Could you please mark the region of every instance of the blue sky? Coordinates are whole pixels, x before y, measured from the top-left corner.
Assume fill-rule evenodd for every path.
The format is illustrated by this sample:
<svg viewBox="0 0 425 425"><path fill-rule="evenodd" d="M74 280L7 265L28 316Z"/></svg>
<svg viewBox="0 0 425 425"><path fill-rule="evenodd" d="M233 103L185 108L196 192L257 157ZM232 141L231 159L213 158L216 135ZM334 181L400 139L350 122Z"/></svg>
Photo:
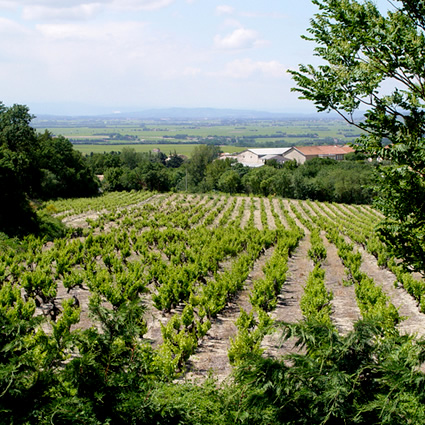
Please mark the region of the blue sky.
<svg viewBox="0 0 425 425"><path fill-rule="evenodd" d="M286 72L288 68L296 69L299 63L314 63L312 43L300 40L317 8L307 0L31 0L0 0L0 100L7 105L15 103L27 104L38 113L92 113L118 110L133 111L150 108L173 107L206 107L252 109L268 111L310 112L315 109L308 102L298 100L296 94L289 91L294 84ZM383 5L387 0L378 0Z"/></svg>

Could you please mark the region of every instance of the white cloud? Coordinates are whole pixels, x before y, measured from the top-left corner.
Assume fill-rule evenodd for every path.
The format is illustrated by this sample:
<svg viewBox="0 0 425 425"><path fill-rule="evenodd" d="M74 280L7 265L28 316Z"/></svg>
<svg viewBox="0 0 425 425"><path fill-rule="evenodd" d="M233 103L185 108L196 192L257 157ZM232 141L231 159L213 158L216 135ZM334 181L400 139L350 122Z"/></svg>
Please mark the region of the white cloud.
<svg viewBox="0 0 425 425"><path fill-rule="evenodd" d="M88 46L91 41L107 42L112 39L116 42L126 42L127 40L134 39L141 34L136 34L145 26L141 23L135 22L119 22L113 23L109 22L109 23L95 25L75 24L40 24L35 27L46 40L66 40L83 41Z"/></svg>
<svg viewBox="0 0 425 425"><path fill-rule="evenodd" d="M254 61L248 58L246 59L241 59L235 60L227 64L224 70L214 74L235 79L246 79L259 74L268 78L286 78L286 67L277 61Z"/></svg>
<svg viewBox="0 0 425 425"><path fill-rule="evenodd" d="M12 1L8 0L0 0L0 8L3 9L8 9L12 10L16 8L16 3Z"/></svg>
<svg viewBox="0 0 425 425"><path fill-rule="evenodd" d="M42 6L55 8L62 7L75 7L79 6L83 4L93 3L95 1L87 0L61 0L59 3L58 0L0 0L0 7L8 7L10 8L13 4L13 8L23 7L28 6ZM105 0L95 0L100 2L105 3ZM110 0L106 0L107 4ZM60 3L60 6L57 4Z"/></svg>
<svg viewBox="0 0 425 425"><path fill-rule="evenodd" d="M23 6L25 15L34 19L41 15L44 19L45 15L53 14L65 9L74 10L84 10L84 8L89 8L101 6L105 8L109 7L115 10L155 10L163 8L175 2L175 0L60 0L62 1L54 0L0 0L0 8L9 9L17 9Z"/></svg>
<svg viewBox="0 0 425 425"><path fill-rule="evenodd" d="M27 34L30 32L25 27L14 21L4 18L0 17L0 34L6 34L10 36L23 35Z"/></svg>
<svg viewBox="0 0 425 425"><path fill-rule="evenodd" d="M172 4L176 0L112 0L112 7L117 10L155 10L163 8Z"/></svg>
<svg viewBox="0 0 425 425"><path fill-rule="evenodd" d="M89 3L87 4L83 4L72 7L59 7L36 6L38 5L24 7L23 12L23 18L29 20L78 20L83 19L83 20L91 18L97 14L102 8L101 3Z"/></svg>
<svg viewBox="0 0 425 425"><path fill-rule="evenodd" d="M154 32L148 25L133 21L124 22L92 23L45 24L36 26L36 56L50 76L66 85L72 81L74 85L112 92L118 92L120 87L132 86L125 90L134 96L138 88L165 80L174 81L180 78L190 79L201 74L200 64L204 61L202 51L193 51L190 46L183 45L178 40ZM118 95L123 98L124 93Z"/></svg>
<svg viewBox="0 0 425 425"><path fill-rule="evenodd" d="M233 7L226 5L220 5L216 7L216 14L219 15L225 15L232 14L236 11L235 10Z"/></svg>
<svg viewBox="0 0 425 425"><path fill-rule="evenodd" d="M222 26L223 28L227 27L234 28L243 28L243 26L240 22L240 21L234 18L226 18L223 23Z"/></svg>
<svg viewBox="0 0 425 425"><path fill-rule="evenodd" d="M229 50L240 49L247 49L259 46L265 44L264 41L260 40L257 32L256 31L243 28L237 28L231 33L226 36L215 35L214 40L214 44L216 48L221 49Z"/></svg>
<svg viewBox="0 0 425 425"><path fill-rule="evenodd" d="M241 16L251 18L260 18L281 19L287 19L289 15L277 12L271 12L267 13L261 12L241 12Z"/></svg>
<svg viewBox="0 0 425 425"><path fill-rule="evenodd" d="M186 67L183 71L183 75L186 76L197 76L201 74L201 69L196 67Z"/></svg>
<svg viewBox="0 0 425 425"><path fill-rule="evenodd" d="M38 86L46 88L58 98L80 100L84 98L102 98L130 95L131 89L126 86L133 84L133 92L137 86L137 82L149 69L149 40L149 36L144 25L137 22L127 22L92 23L89 25L84 23L64 24L46 24L36 26L36 31L33 37L34 41L28 49L33 57L32 63L38 63L29 81L38 81ZM38 88L33 88L31 92L36 92ZM39 96L43 96L41 89Z"/></svg>

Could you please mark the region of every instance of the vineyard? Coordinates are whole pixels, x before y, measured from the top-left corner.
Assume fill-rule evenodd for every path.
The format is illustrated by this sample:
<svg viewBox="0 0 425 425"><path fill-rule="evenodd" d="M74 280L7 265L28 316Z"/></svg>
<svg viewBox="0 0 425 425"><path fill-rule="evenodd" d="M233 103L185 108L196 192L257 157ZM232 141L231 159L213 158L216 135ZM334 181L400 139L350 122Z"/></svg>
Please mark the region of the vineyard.
<svg viewBox="0 0 425 425"><path fill-rule="evenodd" d="M419 277L405 273L372 232L381 215L368 206L344 205L270 198L182 194L159 194L147 192L110 193L100 198L58 201L47 206L70 227L69 237L48 243L29 236L18 253L8 249L1 254L0 273L2 284L0 291L0 305L6 317L29 321L43 318L38 331L64 342L69 333L100 326L96 318L109 318L119 324L119 313L126 304L137 304L133 319L138 325L138 346L150 354L153 365L168 379L206 378L211 370L220 381L228 377L232 367L254 353L275 358L297 349L288 341L282 345L279 336L269 332L270 326L280 321L295 322L304 318L331 325L342 334L349 332L360 317L371 318L388 330L397 326L402 333L425 334L425 284ZM62 343L64 361L77 355L75 350Z"/></svg>

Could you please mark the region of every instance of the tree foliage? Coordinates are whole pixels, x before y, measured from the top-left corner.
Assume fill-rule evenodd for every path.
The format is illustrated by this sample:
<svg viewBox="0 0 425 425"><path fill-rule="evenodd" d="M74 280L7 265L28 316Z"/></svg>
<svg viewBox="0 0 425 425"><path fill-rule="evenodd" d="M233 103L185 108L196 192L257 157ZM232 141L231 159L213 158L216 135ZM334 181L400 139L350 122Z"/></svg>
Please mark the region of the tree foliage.
<svg viewBox="0 0 425 425"><path fill-rule="evenodd" d="M342 337L332 325L313 320L293 324L284 324L284 339L295 338L297 347L302 347L304 353L287 355L285 360L275 360L258 357L256 361L242 364L235 375L241 396L241 412L245 412L246 423L255 424L382 424L388 425L421 423L425 420L424 397L424 375L418 369L424 359L424 341L416 341L409 335L400 336L396 330L382 339L384 329L372 321L363 320L356 323L354 330Z"/></svg>
<svg viewBox="0 0 425 425"><path fill-rule="evenodd" d="M315 54L323 60L320 66L300 65L299 71L290 71L298 86L293 89L301 94L301 98L313 101L319 111L337 111L347 122L365 131L356 142L358 150L372 157L390 161L390 165L381 165L379 172L377 205L386 216L379 230L382 237L392 248L392 252L415 270L425 273L425 140L423 136L425 128L425 2L421 0L400 0L384 15L372 1L344 0L313 0L320 10L311 21L310 35L304 38L316 43ZM357 110L366 111L358 120L355 115Z"/></svg>
<svg viewBox="0 0 425 425"><path fill-rule="evenodd" d="M119 160L118 164L114 163L112 167L105 167L104 172L104 188L109 191L126 190L141 190L145 189L150 190L165 191L169 190L170 186L169 182L170 176L163 159L163 154L139 153L132 148L124 148L122 153L116 156Z"/></svg>
<svg viewBox="0 0 425 425"><path fill-rule="evenodd" d="M36 195L43 199L49 199L61 197L87 197L96 195L98 192L99 184L93 173L90 169L82 154L74 149L71 142L62 136L53 137L50 133L46 132L38 137L39 141L38 162L41 173L41 186L40 190Z"/></svg>
<svg viewBox="0 0 425 425"><path fill-rule="evenodd" d="M207 166L213 162L218 156L220 152L220 148L218 146L208 145L201 145L196 147L193 151L187 168L190 176L191 182L196 185L202 181L206 174Z"/></svg>
<svg viewBox="0 0 425 425"><path fill-rule="evenodd" d="M32 118L27 107L15 105L9 108L0 103L0 183L1 187L0 198L2 207L0 211L0 230L13 234L22 234L26 229L36 230L36 217L29 204L28 196L38 189L38 184L40 180L40 175L36 166L37 138L34 130L29 125Z"/></svg>
<svg viewBox="0 0 425 425"><path fill-rule="evenodd" d="M87 165L81 154L73 149L72 144L63 137L54 138L47 132L41 135L37 134L30 124L34 117L29 112L29 107L22 105L15 105L7 107L0 101L0 184L2 188L0 195L0 200L2 207L0 211L0 230L11 235L20 235L30 232L36 232L40 230L40 223L29 200L62 197L90 196L98 193L99 183Z"/></svg>

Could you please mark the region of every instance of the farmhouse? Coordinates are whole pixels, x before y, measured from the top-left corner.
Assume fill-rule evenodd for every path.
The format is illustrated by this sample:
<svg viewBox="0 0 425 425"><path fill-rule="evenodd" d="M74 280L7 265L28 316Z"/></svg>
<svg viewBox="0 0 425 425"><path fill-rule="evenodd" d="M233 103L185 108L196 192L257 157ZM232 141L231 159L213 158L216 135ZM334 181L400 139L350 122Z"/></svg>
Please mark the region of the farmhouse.
<svg viewBox="0 0 425 425"><path fill-rule="evenodd" d="M248 149L239 153L236 157L237 161L242 164L246 166L253 167L259 167L264 165L266 160L271 160L273 159L279 162L284 162L288 160L286 155L294 149L292 148L264 148L262 149Z"/></svg>
<svg viewBox="0 0 425 425"><path fill-rule="evenodd" d="M322 158L328 158L336 160L343 160L346 154L354 152L354 149L348 146L325 145L321 146L305 146L295 147L285 154L285 158L288 160L292 160L295 159L299 164L303 164L306 161L317 157Z"/></svg>

